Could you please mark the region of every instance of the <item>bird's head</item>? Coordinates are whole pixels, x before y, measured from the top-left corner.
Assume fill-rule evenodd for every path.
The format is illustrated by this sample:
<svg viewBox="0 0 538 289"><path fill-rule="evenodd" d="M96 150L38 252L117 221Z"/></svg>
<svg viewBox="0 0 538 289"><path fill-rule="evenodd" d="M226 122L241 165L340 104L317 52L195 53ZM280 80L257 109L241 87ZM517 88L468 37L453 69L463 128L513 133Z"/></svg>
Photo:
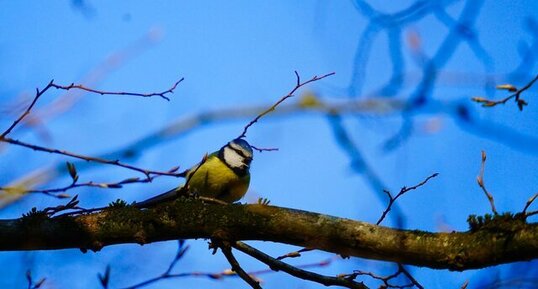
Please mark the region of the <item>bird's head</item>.
<svg viewBox="0 0 538 289"><path fill-rule="evenodd" d="M248 171L251 162L253 158L253 152L252 148L246 140L239 138L233 140L229 142L224 146L220 149L219 154L222 160L231 168L235 170L244 171Z"/></svg>

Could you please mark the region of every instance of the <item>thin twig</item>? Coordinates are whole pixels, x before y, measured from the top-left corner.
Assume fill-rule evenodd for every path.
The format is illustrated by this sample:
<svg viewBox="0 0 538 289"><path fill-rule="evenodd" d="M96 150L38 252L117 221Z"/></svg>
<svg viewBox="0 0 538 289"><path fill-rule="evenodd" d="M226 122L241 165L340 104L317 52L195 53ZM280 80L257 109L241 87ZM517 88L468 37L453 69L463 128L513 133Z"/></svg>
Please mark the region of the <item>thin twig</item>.
<svg viewBox="0 0 538 289"><path fill-rule="evenodd" d="M412 285L414 284L396 285L390 282L401 274L400 270L388 276L382 276L375 274L371 272L359 270L354 270L354 272L350 274L340 274L339 277L344 278L349 280L353 280L357 278L359 276L367 276L372 278L373 279L378 280L382 282L384 287L378 287L381 288L406 288L414 286Z"/></svg>
<svg viewBox="0 0 538 289"><path fill-rule="evenodd" d="M197 272L190 273L186 273L172 274L171 272L177 264L179 260L183 257L189 248L189 246L185 246L185 240L178 240L178 247L177 252L174 258L166 270L160 275L156 277L149 279L137 284L127 287L122 289L134 289L143 287L151 284L161 280L172 278L182 277L189 276L195 276L206 275L210 277L211 273L195 273Z"/></svg>
<svg viewBox="0 0 538 289"><path fill-rule="evenodd" d="M526 215L524 216L529 217L535 215L537 215L538 213L538 209L537 211L533 211L526 213Z"/></svg>
<svg viewBox="0 0 538 289"><path fill-rule="evenodd" d="M527 210L529 207L534 201L538 196L538 193L534 194L531 198L530 197L526 204L522 212L523 217L524 216L528 216L527 214Z"/></svg>
<svg viewBox="0 0 538 289"><path fill-rule="evenodd" d="M140 288L165 279L179 278L190 277L205 277L213 280L217 280L225 278L235 278L239 276L236 273L229 269L224 270L220 272L201 272L197 271L180 273L170 273L177 263L178 259L174 259L170 265L168 270L164 273L160 275L131 286L122 288L125 289L135 289ZM327 266L331 262L331 258L320 262L303 264L296 267L300 268L306 268ZM262 274L275 273L275 271L270 269L263 269L265 270L250 271L247 275L254 276L260 275ZM178 253L179 255L179 248Z"/></svg>
<svg viewBox="0 0 538 289"><path fill-rule="evenodd" d="M241 138L245 137L248 130L250 126L251 126L255 123L261 118L276 109L276 107L287 99L293 96L294 93L300 88L305 85L322 79L335 74L335 72L330 73L320 76L321 77L315 76L308 80L302 83L299 75L297 71L294 71L296 78L296 85L288 94L284 96L269 108L264 111L257 116L245 126L243 132L237 138Z"/></svg>
<svg viewBox="0 0 538 289"><path fill-rule="evenodd" d="M149 93L143 93L121 92L114 92L98 90L86 87L80 84L76 85L73 83L69 85L65 86L55 84L51 82L49 85L57 89L67 90L74 89L84 90L85 91L102 95L117 95L134 96L149 97L158 96L170 102L170 99L165 95L168 94L173 93L176 88L180 82L182 82L185 78L181 78L172 85L172 87L167 90L161 92Z"/></svg>
<svg viewBox="0 0 538 289"><path fill-rule="evenodd" d="M321 275L313 272L308 271L292 266L274 258L242 242L235 242L230 245L236 249L268 265L272 270L277 271L281 270L295 277L302 279L311 281L328 286L340 286L350 288L367 289L368 287L361 283L343 278L333 277Z"/></svg>
<svg viewBox="0 0 538 289"><path fill-rule="evenodd" d="M338 276L349 280L353 280L360 276L368 276L376 280L383 282L383 286L378 288L409 288L414 286L420 289L424 289L424 287L407 271L403 265L397 263L398 267L397 271L387 276L381 276L367 271L355 270L350 274L342 274ZM397 285L390 282L395 279L402 274L411 282L403 285Z"/></svg>
<svg viewBox="0 0 538 289"><path fill-rule="evenodd" d="M485 186L484 181L484 177L483 179L484 174L486 158L486 152L482 150L481 155L481 166L479 174L477 177L477 182L479 186L483 191L488 199L491 206L491 207L492 212L496 215L498 214L496 208L495 209L494 199L492 195L488 191Z"/></svg>
<svg viewBox="0 0 538 289"><path fill-rule="evenodd" d="M280 149L276 148L260 148L253 145L251 145L252 149L253 149L259 152L270 151L277 151Z"/></svg>
<svg viewBox="0 0 538 289"><path fill-rule="evenodd" d="M173 176L178 177L182 175L175 173L178 168L171 169L167 172L162 172L144 169L123 163L118 160L110 160L78 154L62 150L35 145L7 137L7 135L27 116L28 116L40 97L52 87L65 90L75 89L79 89L94 93L98 93L102 95L108 94L113 95L130 95L146 97L155 96L159 96L165 99L169 100L164 94L172 93L177 86L184 78L180 78L170 89L162 92L145 94L124 92L113 92L101 91L85 87L81 85L76 85L72 84L68 86L56 85L52 79L43 90L36 89L36 93L32 101L25 111L0 135L0 142L8 143L32 149L32 150L45 152L67 156L91 162L113 165L136 171L142 173L146 176L146 181L149 182L152 180L152 176L160 175ZM51 195L56 192L62 192L74 187L83 186L80 184L75 184L76 180L75 179L71 185L63 188L48 190L40 190L41 193ZM86 186L95 186L92 182L84 184ZM112 184L116 187L121 186L121 184ZM0 188L4 190L9 190L9 188Z"/></svg>
<svg viewBox="0 0 538 289"><path fill-rule="evenodd" d="M169 275L177 263L185 254L189 248L189 245L185 246L185 240L178 240L178 247L175 258L174 259L169 266L163 275Z"/></svg>
<svg viewBox="0 0 538 289"><path fill-rule="evenodd" d="M28 289L37 289L41 287L44 283L46 280L46 278L43 278L36 282L35 283L32 277L31 272L29 269L26 273L26 276L28 284Z"/></svg>
<svg viewBox="0 0 538 289"><path fill-rule="evenodd" d="M42 90L40 91L37 87L36 90L36 94L31 103L24 112L24 113L19 116L19 118L13 122L9 128L0 135L0 139L2 139L6 137L25 117L30 114L31 109L33 108L39 98L49 89L53 86L53 80L51 80L47 86Z"/></svg>
<svg viewBox="0 0 538 289"><path fill-rule="evenodd" d="M389 203L384 211L381 216L376 223L376 225L379 225L384 219L390 210L391 210L392 206L398 198L409 191L414 190L424 185L431 179L438 176L439 173L434 173L415 186L409 187L402 187L399 193L394 197L391 194L388 190L384 190L384 192L388 195L389 199Z"/></svg>
<svg viewBox="0 0 538 289"><path fill-rule="evenodd" d="M507 89L510 91L514 92L514 93L505 98L497 101L486 99L482 97L473 97L472 99L474 102L481 103L483 107L492 107L500 104L504 104L510 99L514 98L517 104L520 111L527 105L527 102L521 98L521 94L525 91L529 89L538 79L538 74L532 80L523 87L521 89L517 89L511 85L505 85L496 87L499 89Z"/></svg>
<svg viewBox="0 0 538 289"><path fill-rule="evenodd" d="M148 93L144 94L142 93L120 92L116 92L102 91L89 88L79 84L79 85L72 84L67 86L55 84L53 79L41 90L38 88L36 88L36 93L31 103L23 113L0 135L0 139L5 138L24 118L30 114L30 112L37 102L40 97L47 91L51 88L61 89L68 91L72 89L77 89L99 94L104 95L123 95L136 96L147 97L158 96L169 101L170 99L165 95L173 92L177 88L178 84L184 80L184 78L181 78L173 84L171 88L162 92L152 93Z"/></svg>
<svg viewBox="0 0 538 289"><path fill-rule="evenodd" d="M184 273L178 273L172 274L162 275L152 278L131 286L121 288L124 289L135 289L144 287L162 280L175 278L192 277L206 277L210 279L220 279L224 274L205 272L188 272Z"/></svg>
<svg viewBox="0 0 538 289"><path fill-rule="evenodd" d="M175 167L173 171L164 172L144 169L123 163L118 160L111 160L83 155L63 150L35 145L10 138L4 137L5 138L0 138L0 142L4 142L32 149L32 150L45 152L62 155L82 160L89 162L93 162L117 166L142 173L148 178L152 175L162 175L167 176L182 177L181 173L176 173L177 169Z"/></svg>
<svg viewBox="0 0 538 289"><path fill-rule="evenodd" d="M280 256L275 259L280 260L282 260L286 258L296 258L301 256L301 253L311 251L315 249L311 248L303 248L301 249L296 251L290 252L286 254Z"/></svg>
<svg viewBox="0 0 538 289"><path fill-rule="evenodd" d="M219 246L224 255L230 264L232 268L233 271L237 273L239 277L240 277L252 287L252 288L257 289L261 289L262 287L260 285L258 281L257 281L253 278L243 269L242 268L236 259L233 255L231 248L229 244L221 244Z"/></svg>
<svg viewBox="0 0 538 289"><path fill-rule="evenodd" d="M63 205L59 205L55 207L48 207L42 210L45 213L50 217L60 212L68 210L72 210L79 209L77 210L83 209L78 206L79 203L78 196L79 195L75 195L67 204Z"/></svg>
<svg viewBox="0 0 538 289"><path fill-rule="evenodd" d="M66 194L60 194L72 189L83 187L91 187L105 189L117 189L122 188L124 184L142 183L146 183L151 182L160 175L154 175L147 178L142 179L137 177L125 179L118 182L98 183L91 181L86 182L82 183L73 182L70 184L62 187L49 189L33 189L25 190L24 188L16 187L0 187L0 191L11 192L17 191L23 193L27 193L42 194L53 197L61 199L71 197Z"/></svg>
<svg viewBox="0 0 538 289"><path fill-rule="evenodd" d="M408 272L402 264L398 263L398 267L399 271L403 273L407 278L407 279L411 281L413 285L420 289L424 289L424 287Z"/></svg>
<svg viewBox="0 0 538 289"><path fill-rule="evenodd" d="M105 270L104 274L98 273L98 278L103 289L108 289L109 287L110 275L111 269L110 265L107 265Z"/></svg>

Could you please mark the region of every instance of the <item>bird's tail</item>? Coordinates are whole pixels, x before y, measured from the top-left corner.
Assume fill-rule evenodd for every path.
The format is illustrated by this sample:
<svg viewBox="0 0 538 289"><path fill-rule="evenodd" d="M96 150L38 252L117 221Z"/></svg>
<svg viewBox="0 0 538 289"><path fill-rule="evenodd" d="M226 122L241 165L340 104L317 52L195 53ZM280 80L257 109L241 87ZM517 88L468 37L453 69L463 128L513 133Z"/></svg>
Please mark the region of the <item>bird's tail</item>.
<svg viewBox="0 0 538 289"><path fill-rule="evenodd" d="M150 198L146 200L139 202L135 202L133 205L138 208L148 208L164 202L171 201L175 199L179 196L180 196L182 191L183 186L172 189L166 192Z"/></svg>

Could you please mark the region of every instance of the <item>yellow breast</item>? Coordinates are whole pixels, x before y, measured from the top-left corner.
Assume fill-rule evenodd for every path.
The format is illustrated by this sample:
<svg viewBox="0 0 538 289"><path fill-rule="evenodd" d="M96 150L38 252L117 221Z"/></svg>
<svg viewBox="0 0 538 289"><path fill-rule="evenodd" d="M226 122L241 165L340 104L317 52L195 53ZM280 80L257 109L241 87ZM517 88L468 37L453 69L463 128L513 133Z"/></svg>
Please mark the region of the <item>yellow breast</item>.
<svg viewBox="0 0 538 289"><path fill-rule="evenodd" d="M188 176L188 184L190 192L201 196L219 199L231 203L239 200L244 196L248 188L250 180L250 174L240 177L225 164L215 155L210 155L204 163L197 169L193 169L192 176Z"/></svg>

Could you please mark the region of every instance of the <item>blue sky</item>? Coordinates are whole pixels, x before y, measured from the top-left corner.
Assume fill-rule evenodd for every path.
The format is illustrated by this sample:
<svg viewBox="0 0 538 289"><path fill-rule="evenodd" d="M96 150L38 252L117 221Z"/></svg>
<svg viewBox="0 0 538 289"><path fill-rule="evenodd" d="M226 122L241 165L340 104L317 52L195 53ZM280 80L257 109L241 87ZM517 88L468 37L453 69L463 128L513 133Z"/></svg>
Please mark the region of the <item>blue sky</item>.
<svg viewBox="0 0 538 289"><path fill-rule="evenodd" d="M390 77L393 70L386 31L376 33L364 68L358 76L355 56L368 22L352 1L255 2L251 1L130 1L128 6L123 3L88 2L84 10L67 1L34 2L26 1L3 1L0 13L0 104L2 111L12 111L12 105L53 79L59 84L84 83L99 90L150 92L166 90L179 78L186 77L168 102L157 98L81 94L73 106L34 129L20 128L13 134L20 139L94 156L119 149L165 126L203 112L272 104L295 85L295 69L304 79L335 71L336 75L312 84L297 94L313 91L324 101L332 103L371 96L392 99L377 92ZM518 211L537 189L538 171L536 167L538 151L533 145L538 137L536 118L538 111L533 99L536 87L527 92L528 106L520 113L512 103L486 110L468 100L475 95L502 97L504 92L490 90L496 83L509 81L520 87L536 75L536 64L528 60L523 76L505 78L521 63L520 51L537 40L526 26L538 10L537 1L486 1L475 20L477 41L490 57L482 62L469 45L461 43L443 68L430 97L436 102L413 113L414 133L392 151L383 150L383 143L397 132L402 122L401 114L369 111L343 117L343 123L368 164L394 194L403 186L412 186L436 171L441 175L422 188L403 197L398 203L406 218L406 228L439 231L442 226L465 231L467 215L489 213L489 204L476 184L481 149L488 153L485 178L486 186L494 194L498 211ZM321 113L308 112L264 118L249 131L248 141L260 147L278 147L279 152L256 153L252 168L252 181L245 202L253 202L259 197L269 198L272 204L372 222L376 221L385 206L365 177L352 168L350 158L335 140L328 117ZM96 275L111 263L113 288L128 286L161 273L175 254L175 241L143 246L128 245L108 247L97 253L81 254L77 249L48 252L13 252L0 254L1 262L14 264L1 272L0 285L22 287L25 283L24 271L31 269L35 277L47 277L50 288L85 288L98 286ZM164 170L177 165L186 168L200 160L204 153L214 151L239 134L249 119L244 117L205 124L188 133L148 148L138 159L128 161L145 168ZM439 19L431 15L402 28L400 44L407 78L395 99L409 99L421 78L421 68L411 53L408 37L419 36L422 52L431 57L449 32ZM130 201L140 200L178 185L178 179L162 178L151 184L135 185L112 191L81 188L75 191L85 207L100 206L118 198ZM0 168L2 185L51 164L66 162L66 158L3 146ZM229 266L221 255L211 255L204 240L190 241L191 249L177 271L221 271ZM413 268L414 276L428 288L458 288L468 278L475 285L487 271L456 273ZM357 269L384 272L390 265L354 259L336 261L330 266L317 270L327 274L345 273ZM59 202L36 194L0 211L1 218L16 218L34 206L42 208ZM112 181L134 176L132 172L112 167L101 167L80 173L83 180ZM173 288L177 286L209 286L225 288L242 284L240 280L219 281L189 278L160 283L153 288ZM285 277L282 272L262 276L265 288L291 287L318 288L322 286ZM464 102L484 125L477 131L454 119L451 107ZM399 4L377 4L372 7L391 14L411 6L413 1L403 1ZM37 104L37 111L61 98L64 93L50 90ZM291 247L265 243L256 245L275 256L290 251ZM330 254L313 252L292 263L297 264L320 261ZM457 18L466 2L450 1L446 15ZM248 271L266 267L244 256L239 259ZM362 80L361 95L354 95L346 88L359 76ZM5 112L0 120L6 128L16 116ZM60 186L69 181L67 174L47 186ZM497 80L486 89L485 74Z"/></svg>

